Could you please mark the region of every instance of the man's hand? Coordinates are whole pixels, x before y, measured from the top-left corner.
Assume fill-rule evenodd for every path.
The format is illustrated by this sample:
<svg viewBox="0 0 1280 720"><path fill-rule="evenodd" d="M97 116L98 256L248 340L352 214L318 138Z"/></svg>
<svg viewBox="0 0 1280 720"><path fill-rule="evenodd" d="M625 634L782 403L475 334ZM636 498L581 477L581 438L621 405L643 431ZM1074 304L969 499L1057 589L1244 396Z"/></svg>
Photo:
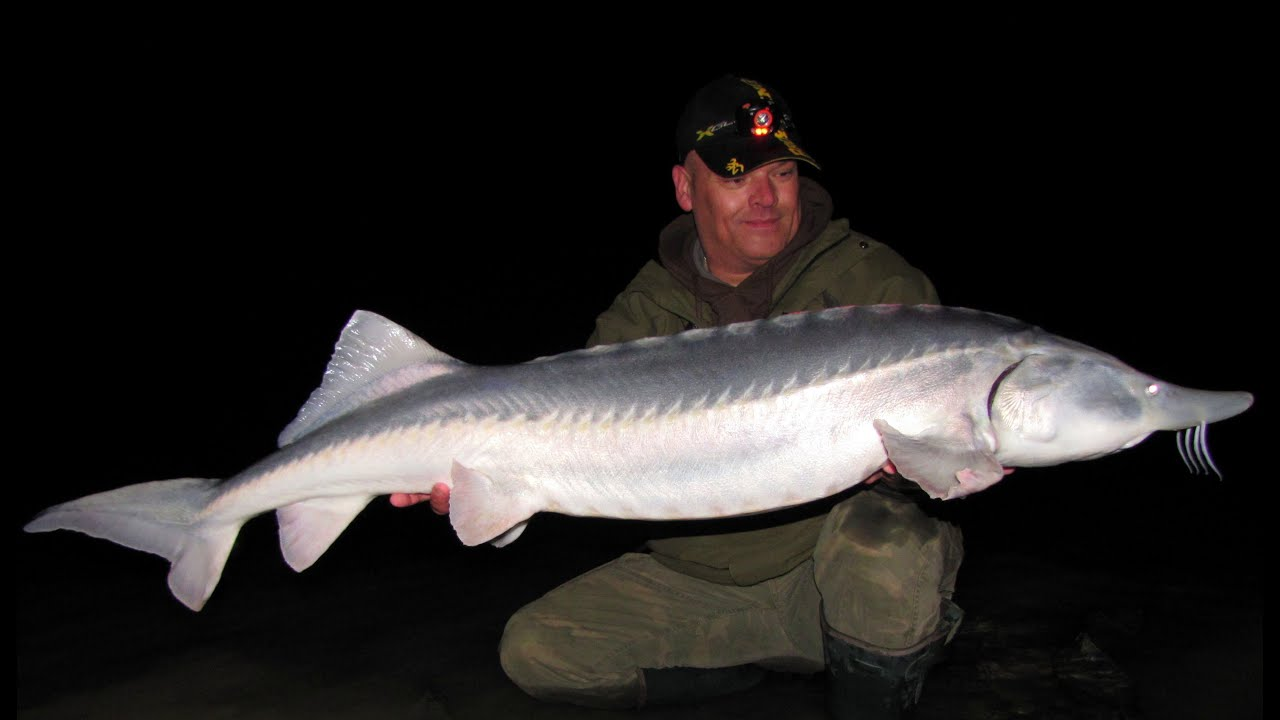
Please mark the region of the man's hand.
<svg viewBox="0 0 1280 720"><path fill-rule="evenodd" d="M431 493L395 493L390 496L390 501L393 506L402 508L417 504L428 500L432 509L436 514L443 515L449 513L449 498L450 490L449 486L443 483L437 483L433 488Z"/></svg>
<svg viewBox="0 0 1280 720"><path fill-rule="evenodd" d="M868 486L889 475L897 475L896 467L891 461L887 461L882 467L862 482ZM1015 468L1007 467L1002 470L1006 476L1014 472Z"/></svg>
<svg viewBox="0 0 1280 720"><path fill-rule="evenodd" d="M888 475L893 475L897 474L896 468L891 461L886 461L882 468L874 473L862 482L864 483L862 484L869 485L874 483Z"/></svg>

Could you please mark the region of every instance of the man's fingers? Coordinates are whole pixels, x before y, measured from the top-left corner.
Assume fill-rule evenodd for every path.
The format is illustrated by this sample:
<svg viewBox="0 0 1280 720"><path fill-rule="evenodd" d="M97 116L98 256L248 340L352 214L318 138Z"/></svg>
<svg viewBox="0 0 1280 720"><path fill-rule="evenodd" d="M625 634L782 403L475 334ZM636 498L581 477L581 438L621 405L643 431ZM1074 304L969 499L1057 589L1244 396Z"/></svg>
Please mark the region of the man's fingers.
<svg viewBox="0 0 1280 720"><path fill-rule="evenodd" d="M450 487L441 481L433 486L431 493L394 493L390 495L389 500L394 507L402 508L429 501L432 510L438 514L447 514L449 510L449 503Z"/></svg>
<svg viewBox="0 0 1280 720"><path fill-rule="evenodd" d="M443 483L437 483L434 487L432 492L429 496L431 506L433 511L437 514L444 515L449 512L449 502L450 488Z"/></svg>
<svg viewBox="0 0 1280 720"><path fill-rule="evenodd" d="M432 494L412 493L395 493L390 496L390 503L394 506L399 508L408 507L421 502L431 499Z"/></svg>

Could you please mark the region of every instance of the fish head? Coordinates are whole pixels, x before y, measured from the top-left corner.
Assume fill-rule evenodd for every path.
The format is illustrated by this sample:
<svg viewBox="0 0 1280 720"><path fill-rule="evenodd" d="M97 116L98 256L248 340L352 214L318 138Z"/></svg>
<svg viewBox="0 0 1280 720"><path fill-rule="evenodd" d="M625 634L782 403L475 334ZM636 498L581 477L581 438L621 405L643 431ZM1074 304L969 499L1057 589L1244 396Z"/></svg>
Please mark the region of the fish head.
<svg viewBox="0 0 1280 720"><path fill-rule="evenodd" d="M1070 351L1030 355L1007 369L991 390L988 409L998 443L997 458L1006 466L1041 466L1099 457L1132 447L1157 430L1179 430L1229 418L1246 410L1254 400L1249 393L1196 390L1167 383L1140 372L1114 358L1095 351Z"/></svg>

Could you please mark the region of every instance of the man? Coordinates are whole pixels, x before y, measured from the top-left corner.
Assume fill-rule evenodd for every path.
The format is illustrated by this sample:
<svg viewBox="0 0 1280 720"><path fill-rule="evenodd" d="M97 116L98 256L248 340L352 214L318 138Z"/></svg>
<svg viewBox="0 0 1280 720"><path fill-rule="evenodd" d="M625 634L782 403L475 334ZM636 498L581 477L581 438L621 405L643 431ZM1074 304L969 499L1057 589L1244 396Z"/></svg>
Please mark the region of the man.
<svg viewBox="0 0 1280 720"><path fill-rule="evenodd" d="M861 484L840 503L806 506L810 516L798 520L777 512L757 517L727 533L716 524L712 534L651 540L646 553L628 554L567 583L518 611L508 622L500 647L502 665L513 681L534 697L605 708L694 700L749 687L768 669L828 673L828 705L838 717L893 717L915 703L928 670L959 623L960 611L950 601L963 551L959 529L927 516L906 481L890 478ZM849 304L939 302L930 280L887 246L850 230L846 220L832 220L832 198L815 182L799 176L798 164L818 165L803 149L788 107L776 91L749 79L727 76L702 88L689 102L677 125L679 163L671 170L677 204L686 212L660 233L659 263L649 262L597 322L589 344L614 343L691 329ZM436 512L448 512L447 486L437 485L429 499ZM391 501L402 506L428 497L398 495Z"/></svg>

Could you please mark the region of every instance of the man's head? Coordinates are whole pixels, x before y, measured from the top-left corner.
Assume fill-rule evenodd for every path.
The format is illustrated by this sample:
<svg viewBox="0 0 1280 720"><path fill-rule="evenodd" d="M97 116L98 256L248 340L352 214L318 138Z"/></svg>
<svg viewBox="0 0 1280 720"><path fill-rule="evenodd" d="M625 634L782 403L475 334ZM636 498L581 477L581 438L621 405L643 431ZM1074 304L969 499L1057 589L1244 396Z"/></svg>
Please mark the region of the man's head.
<svg viewBox="0 0 1280 720"><path fill-rule="evenodd" d="M702 88L686 106L677 128L677 147L683 162L671 170L676 199L683 210L692 212L710 271L725 282L736 286L787 246L800 228L798 160L818 166L798 145L789 110L777 92L748 79L727 76Z"/></svg>

